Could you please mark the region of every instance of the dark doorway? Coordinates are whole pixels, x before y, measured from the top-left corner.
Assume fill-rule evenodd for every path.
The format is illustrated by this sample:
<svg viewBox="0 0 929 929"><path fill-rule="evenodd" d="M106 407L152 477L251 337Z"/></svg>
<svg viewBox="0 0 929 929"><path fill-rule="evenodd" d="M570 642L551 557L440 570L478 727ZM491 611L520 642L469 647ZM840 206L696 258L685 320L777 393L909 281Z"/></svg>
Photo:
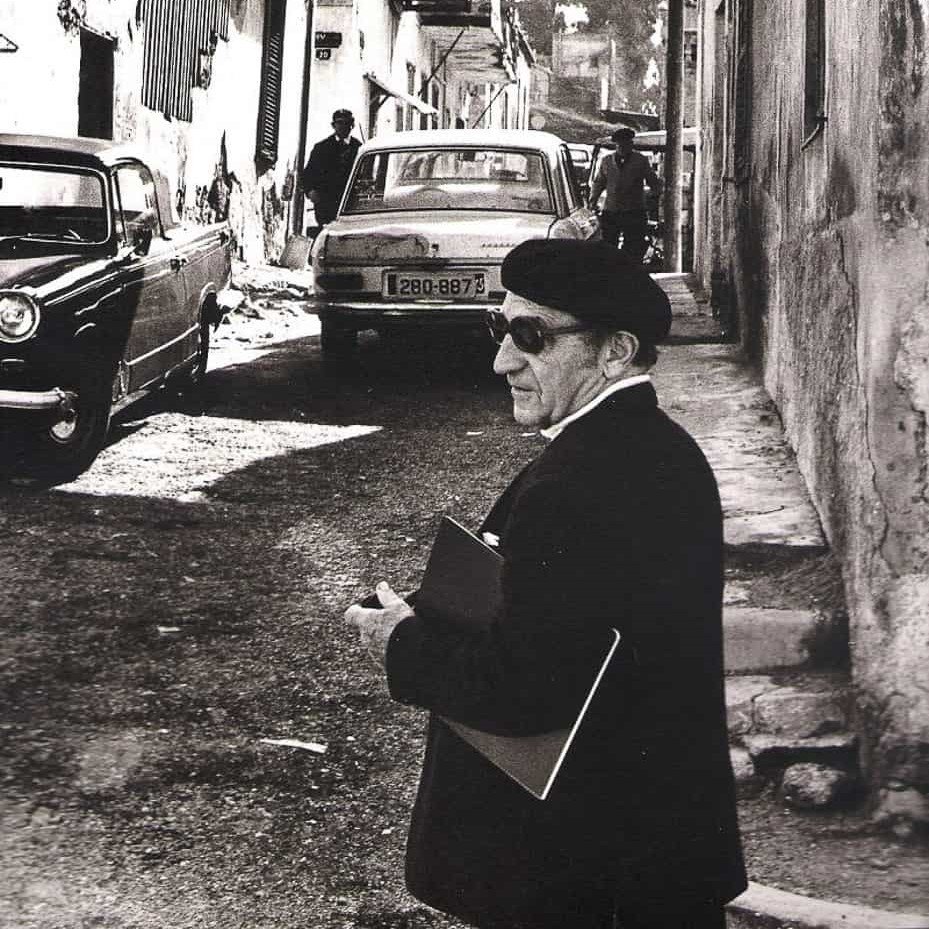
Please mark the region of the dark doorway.
<svg viewBox="0 0 929 929"><path fill-rule="evenodd" d="M83 137L113 139L114 50L114 43L111 39L82 28L80 36L81 52L78 103L78 134Z"/></svg>

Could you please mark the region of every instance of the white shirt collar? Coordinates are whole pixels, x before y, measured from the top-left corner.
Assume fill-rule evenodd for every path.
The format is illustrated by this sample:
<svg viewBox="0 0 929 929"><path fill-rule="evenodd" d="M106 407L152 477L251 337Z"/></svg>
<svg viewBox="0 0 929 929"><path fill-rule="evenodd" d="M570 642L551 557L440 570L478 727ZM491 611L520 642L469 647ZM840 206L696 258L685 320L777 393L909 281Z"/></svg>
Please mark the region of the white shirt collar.
<svg viewBox="0 0 929 929"><path fill-rule="evenodd" d="M592 400L577 410L551 426L540 430L541 435L550 441L554 439L570 424L588 413L610 396L620 390L651 381L650 374L641 374L621 379L611 384Z"/></svg>

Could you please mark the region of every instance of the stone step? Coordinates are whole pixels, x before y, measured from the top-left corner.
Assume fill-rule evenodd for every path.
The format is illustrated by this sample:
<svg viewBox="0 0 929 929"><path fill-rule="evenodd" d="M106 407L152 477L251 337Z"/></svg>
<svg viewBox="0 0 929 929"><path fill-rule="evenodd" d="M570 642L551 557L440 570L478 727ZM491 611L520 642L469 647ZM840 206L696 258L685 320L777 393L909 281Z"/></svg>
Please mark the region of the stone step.
<svg viewBox="0 0 929 929"><path fill-rule="evenodd" d="M857 737L849 731L852 703L848 674L834 671L789 675L741 675L728 677L726 683L726 702L733 768L741 795L752 795L771 783L775 783L784 799L799 807L824 809L842 802L856 791L858 770Z"/></svg>
<svg viewBox="0 0 929 929"><path fill-rule="evenodd" d="M662 352L669 362L658 365L653 373L654 384L669 415L689 430L706 454L718 481L724 513L725 540L728 546L764 545L825 546L825 542L818 518L772 402L734 345L664 345Z"/></svg>
<svg viewBox="0 0 929 929"><path fill-rule="evenodd" d="M751 882L747 891L727 906L729 929L779 929L784 926L793 929L929 929L929 917L923 914L886 911L860 905L826 901Z"/></svg>
<svg viewBox="0 0 929 929"><path fill-rule="evenodd" d="M797 675L785 681L771 675L734 675L726 678L726 699L729 733L734 740L761 734L782 739L810 739L842 732L849 728L852 703L848 676L840 672Z"/></svg>
<svg viewBox="0 0 929 929"><path fill-rule="evenodd" d="M798 609L770 609L747 606L729 606L724 607L724 658L726 671L743 673L779 668L797 668L808 664L817 656L819 643L825 634L822 617L814 611Z"/></svg>

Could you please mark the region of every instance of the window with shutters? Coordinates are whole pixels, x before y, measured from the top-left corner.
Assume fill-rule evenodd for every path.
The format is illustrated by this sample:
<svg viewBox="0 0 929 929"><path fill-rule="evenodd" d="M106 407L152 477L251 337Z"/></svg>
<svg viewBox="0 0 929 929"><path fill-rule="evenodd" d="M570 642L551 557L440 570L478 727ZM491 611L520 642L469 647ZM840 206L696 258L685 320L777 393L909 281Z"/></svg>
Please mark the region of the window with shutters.
<svg viewBox="0 0 929 929"><path fill-rule="evenodd" d="M144 29L143 54L142 105L169 117L187 121L192 119L192 88L202 83L204 63L210 59L220 40L227 40L231 0L140 0L139 7Z"/></svg>
<svg viewBox="0 0 929 929"><path fill-rule="evenodd" d="M416 69L414 65L408 62L406 66L407 72L407 93L411 96L415 95L416 81ZM407 103L406 110L405 128L408 130L414 129L414 108Z"/></svg>
<svg viewBox="0 0 929 929"><path fill-rule="evenodd" d="M277 161L280 113L286 0L267 0L264 32L261 80L257 132L256 161L265 166L272 166Z"/></svg>
<svg viewBox="0 0 929 929"><path fill-rule="evenodd" d="M431 128L435 129L439 128L439 114L441 111L441 94L442 90L438 82L434 82L431 87L431 97L430 101L432 106L437 112L430 117L431 123Z"/></svg>
<svg viewBox="0 0 929 929"><path fill-rule="evenodd" d="M431 116L424 113L420 113L419 120L419 127L422 131L431 128ZM428 102L428 88L424 87L420 97L422 99L426 102Z"/></svg>

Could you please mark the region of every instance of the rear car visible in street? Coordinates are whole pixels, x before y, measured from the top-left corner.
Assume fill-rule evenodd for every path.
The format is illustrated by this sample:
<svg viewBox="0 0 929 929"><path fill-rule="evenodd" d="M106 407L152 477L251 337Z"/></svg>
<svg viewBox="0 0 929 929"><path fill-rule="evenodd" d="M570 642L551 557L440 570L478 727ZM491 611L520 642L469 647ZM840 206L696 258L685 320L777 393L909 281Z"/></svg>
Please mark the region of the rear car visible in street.
<svg viewBox="0 0 929 929"><path fill-rule="evenodd" d="M555 237L584 239L600 237L599 220L582 198L567 145L553 134L528 130L436 130L398 133L367 142L360 150L336 218L316 239L311 252L315 291L311 307L320 315L322 352L336 356L352 349L359 331L371 328L383 333L410 327L437 326L482 327L487 309L498 308L504 296L499 270L505 254L524 239Z"/></svg>
<svg viewBox="0 0 929 929"><path fill-rule="evenodd" d="M587 183L590 172L592 160L593 144L581 143L572 143L568 142L568 147L571 155L575 176L583 192L583 185Z"/></svg>
<svg viewBox="0 0 929 929"><path fill-rule="evenodd" d="M227 223L191 227L176 222L166 180L148 166L137 151L109 141L0 134L0 429L25 441L29 469L61 481L88 468L106 440L111 414L139 396L172 380L188 386L198 383L207 369L210 328L220 321L219 293L230 282L231 238Z"/></svg>

